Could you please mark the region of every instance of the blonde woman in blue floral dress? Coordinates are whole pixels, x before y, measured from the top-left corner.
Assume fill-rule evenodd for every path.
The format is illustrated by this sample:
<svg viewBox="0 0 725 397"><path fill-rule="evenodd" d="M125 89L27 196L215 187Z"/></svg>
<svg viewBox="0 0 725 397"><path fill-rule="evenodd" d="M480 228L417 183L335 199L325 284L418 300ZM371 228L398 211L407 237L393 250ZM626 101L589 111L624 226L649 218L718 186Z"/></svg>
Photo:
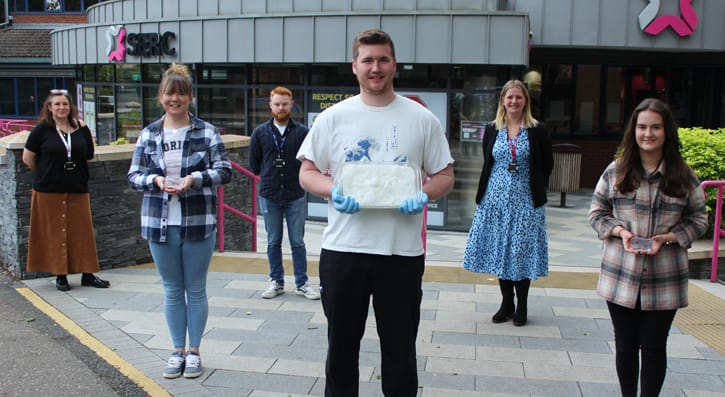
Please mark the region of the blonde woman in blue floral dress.
<svg viewBox="0 0 725 397"><path fill-rule="evenodd" d="M529 93L524 84L517 80L510 80L503 87L500 96L496 120L486 126L483 142L484 163L476 197L477 204L464 253L463 267L471 272L497 274L502 298L501 306L491 319L496 324L512 319L515 326L524 326L527 322L527 300L530 281L548 274L548 250L545 215L546 189L553 164L551 141L542 124L531 116Z"/></svg>

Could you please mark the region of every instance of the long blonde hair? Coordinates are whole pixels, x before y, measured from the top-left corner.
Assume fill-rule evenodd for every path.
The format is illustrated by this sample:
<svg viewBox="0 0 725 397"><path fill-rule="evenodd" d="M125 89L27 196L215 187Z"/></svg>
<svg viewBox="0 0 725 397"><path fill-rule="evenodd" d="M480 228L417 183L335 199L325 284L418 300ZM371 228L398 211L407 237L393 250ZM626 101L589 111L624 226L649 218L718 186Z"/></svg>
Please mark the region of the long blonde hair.
<svg viewBox="0 0 725 397"><path fill-rule="evenodd" d="M495 120L495 126L498 131L504 128L506 124L506 110L504 106L504 99L508 90L513 88L517 88L521 90L525 98L525 103L522 112L522 122L521 127L527 129L538 125L538 121L532 116L531 109L531 100L530 95L524 83L519 80L509 80L503 87L500 94L499 99L497 112Z"/></svg>

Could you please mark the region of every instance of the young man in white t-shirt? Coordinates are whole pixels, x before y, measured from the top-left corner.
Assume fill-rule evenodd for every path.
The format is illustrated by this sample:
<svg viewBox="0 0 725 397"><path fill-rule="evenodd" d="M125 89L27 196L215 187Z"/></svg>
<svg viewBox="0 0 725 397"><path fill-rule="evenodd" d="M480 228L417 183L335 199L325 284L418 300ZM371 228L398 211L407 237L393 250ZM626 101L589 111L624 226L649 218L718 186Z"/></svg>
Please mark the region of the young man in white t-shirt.
<svg viewBox="0 0 725 397"><path fill-rule="evenodd" d="M410 397L417 395L417 377L415 344L420 317L424 255L421 233L424 207L429 199L438 199L451 191L454 183L453 162L443 128L437 118L420 104L397 94L393 87L396 63L393 41L384 31L369 29L358 33L353 43L352 69L359 82L360 94L332 106L319 115L296 155L301 162L300 184L306 190L316 195L329 198L328 225L324 231L319 272L323 309L328 321L328 348L325 397L358 397L358 364L360 341L363 337L371 294L381 344L382 388L385 396ZM341 194L336 175L345 162L371 162L404 163L418 168L427 180L422 188L423 194L401 200L399 208L361 208L355 196Z"/></svg>

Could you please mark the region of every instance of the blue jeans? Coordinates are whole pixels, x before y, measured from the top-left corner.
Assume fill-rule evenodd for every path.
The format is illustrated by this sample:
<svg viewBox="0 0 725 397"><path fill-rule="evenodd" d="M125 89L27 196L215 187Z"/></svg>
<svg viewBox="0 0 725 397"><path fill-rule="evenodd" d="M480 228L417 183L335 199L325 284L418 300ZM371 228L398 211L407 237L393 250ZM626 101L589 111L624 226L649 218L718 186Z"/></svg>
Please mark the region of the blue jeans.
<svg viewBox="0 0 725 397"><path fill-rule="evenodd" d="M304 285L308 281L306 250L304 240L306 209L305 197L289 202L275 202L259 196L259 207L263 215L267 237L267 254L270 267L270 279L282 284L284 283L284 271L282 259L283 218L287 223L288 236L291 248L296 287Z"/></svg>
<svg viewBox="0 0 725 397"><path fill-rule="evenodd" d="M206 291L206 284L208 270L216 240L215 234L204 240L182 240L180 234L180 227L171 225L168 229L166 243L149 242L150 251L162 280L164 291L164 310L167 323L175 349L185 349L187 329L189 337L189 347L199 348L208 317L208 303Z"/></svg>

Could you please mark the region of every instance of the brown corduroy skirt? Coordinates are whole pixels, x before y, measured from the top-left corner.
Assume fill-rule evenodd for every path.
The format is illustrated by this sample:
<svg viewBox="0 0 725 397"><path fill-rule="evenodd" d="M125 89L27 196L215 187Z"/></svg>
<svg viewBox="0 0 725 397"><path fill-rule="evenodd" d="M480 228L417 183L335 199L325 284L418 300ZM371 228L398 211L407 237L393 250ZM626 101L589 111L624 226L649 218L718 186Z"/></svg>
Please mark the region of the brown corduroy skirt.
<svg viewBox="0 0 725 397"><path fill-rule="evenodd" d="M96 273L99 269L99 264L90 207L90 193L45 193L32 190L27 267L27 272L45 272L57 275L76 273Z"/></svg>

